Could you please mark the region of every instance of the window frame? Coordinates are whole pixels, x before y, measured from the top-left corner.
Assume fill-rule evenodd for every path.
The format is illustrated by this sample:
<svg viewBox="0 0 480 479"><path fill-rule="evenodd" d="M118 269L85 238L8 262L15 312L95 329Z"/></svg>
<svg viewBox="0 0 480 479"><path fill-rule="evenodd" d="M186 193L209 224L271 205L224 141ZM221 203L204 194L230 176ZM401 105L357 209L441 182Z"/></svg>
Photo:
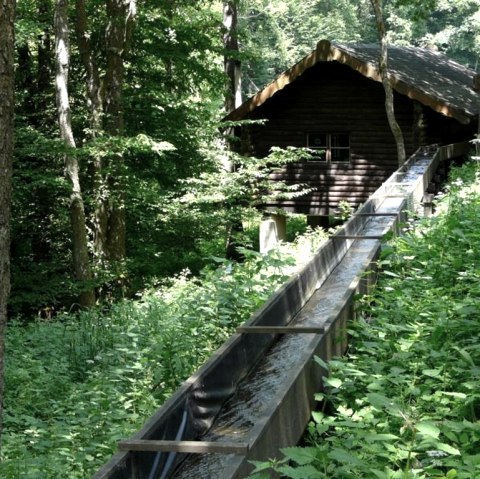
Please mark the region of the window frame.
<svg viewBox="0 0 480 479"><path fill-rule="evenodd" d="M338 131L330 132L316 131L318 132L308 132L306 140L307 148L314 150L324 150L325 158L314 158L306 160L310 163L314 162L322 164L347 164L351 163L351 136L350 132L342 132ZM336 136L346 136L348 139L348 146L332 146L333 143L332 138ZM332 159L332 150L343 151L348 151L348 159L336 160ZM325 136L325 145L317 146L311 144L316 141L310 137L316 137Z"/></svg>

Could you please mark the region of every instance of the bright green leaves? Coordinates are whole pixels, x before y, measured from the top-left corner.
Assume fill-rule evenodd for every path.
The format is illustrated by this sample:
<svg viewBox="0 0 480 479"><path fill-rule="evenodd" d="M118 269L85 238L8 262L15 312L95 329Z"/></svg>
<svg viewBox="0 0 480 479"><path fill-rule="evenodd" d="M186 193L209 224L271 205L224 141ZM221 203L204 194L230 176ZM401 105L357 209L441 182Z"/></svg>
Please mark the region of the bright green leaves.
<svg viewBox="0 0 480 479"><path fill-rule="evenodd" d="M311 464L315 460L317 456L317 452L316 448L310 447L302 448L298 448L292 447L294 448L286 448L282 449L283 454L290 460L294 461L297 465L304 465Z"/></svg>
<svg viewBox="0 0 480 479"><path fill-rule="evenodd" d="M427 437L435 439L438 439L439 436L441 431L440 430L433 422L429 421L423 421L415 425L415 430L416 428L417 432Z"/></svg>

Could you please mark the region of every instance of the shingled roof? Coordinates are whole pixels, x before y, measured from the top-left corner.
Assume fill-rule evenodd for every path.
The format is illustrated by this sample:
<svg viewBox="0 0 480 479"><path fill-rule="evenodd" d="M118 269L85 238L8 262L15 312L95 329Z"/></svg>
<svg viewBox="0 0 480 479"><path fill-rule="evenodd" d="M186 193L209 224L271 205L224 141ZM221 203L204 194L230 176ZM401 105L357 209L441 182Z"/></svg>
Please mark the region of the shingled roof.
<svg viewBox="0 0 480 479"><path fill-rule="evenodd" d="M393 88L398 92L421 103L446 116L454 118L463 123L467 123L479 113L479 94L473 90L475 71L461 65L436 51L412 47L389 46L388 51L389 55L388 68ZM228 115L224 120L233 121L244 119L246 115L265 102L279 91L294 81L307 70L319 62L334 61L347 65L366 77L378 82L382 81L377 66L379 44L351 44L345 45L332 43L327 40L322 40L317 45L316 49Z"/></svg>

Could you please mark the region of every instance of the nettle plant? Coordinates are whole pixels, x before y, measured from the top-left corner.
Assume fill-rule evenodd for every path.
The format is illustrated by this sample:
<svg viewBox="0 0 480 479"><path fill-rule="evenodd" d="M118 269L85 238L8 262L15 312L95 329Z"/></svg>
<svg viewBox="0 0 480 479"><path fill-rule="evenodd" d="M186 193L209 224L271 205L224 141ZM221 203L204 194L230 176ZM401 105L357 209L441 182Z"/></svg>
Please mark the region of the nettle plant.
<svg viewBox="0 0 480 479"><path fill-rule="evenodd" d="M480 234L478 226L480 210L480 177L477 165L473 162L454 171L446 195L438 202L439 215L433 219L419 222L406 236L399 238L386 248L380 261L383 270L374 294L360 299L361 319L351 326L352 343L346 357L333 359L327 364L320 359L316 359L330 374L324 381L324 390L315 396L322 406L320 410L314 413L305 438L308 447L283 448L284 459L255 464L255 479L271 477L272 470L284 477L301 479L318 478L377 478L381 479L412 478L456 478L469 479L480 476Z"/></svg>

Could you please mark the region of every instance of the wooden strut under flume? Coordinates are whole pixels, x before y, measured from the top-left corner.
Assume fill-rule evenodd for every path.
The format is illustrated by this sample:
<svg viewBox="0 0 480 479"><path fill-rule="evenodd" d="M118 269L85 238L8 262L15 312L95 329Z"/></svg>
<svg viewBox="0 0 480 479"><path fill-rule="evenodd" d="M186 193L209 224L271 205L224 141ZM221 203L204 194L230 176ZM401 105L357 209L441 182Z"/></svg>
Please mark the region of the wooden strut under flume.
<svg viewBox="0 0 480 479"><path fill-rule="evenodd" d="M132 440L119 441L118 446L121 451L144 452L166 452L189 453L213 453L228 454L245 455L249 449L249 445L246 443L222 442L196 441L192 441L152 440Z"/></svg>
<svg viewBox="0 0 480 479"><path fill-rule="evenodd" d="M333 235L328 238L330 239L350 239L361 240L365 239L370 240L370 239L375 240L379 240L384 238L384 235Z"/></svg>
<svg viewBox="0 0 480 479"><path fill-rule="evenodd" d="M312 327L304 326L306 327L284 326L241 326L236 329L237 333L271 334L273 333L278 334L322 334L326 331L324 327Z"/></svg>

